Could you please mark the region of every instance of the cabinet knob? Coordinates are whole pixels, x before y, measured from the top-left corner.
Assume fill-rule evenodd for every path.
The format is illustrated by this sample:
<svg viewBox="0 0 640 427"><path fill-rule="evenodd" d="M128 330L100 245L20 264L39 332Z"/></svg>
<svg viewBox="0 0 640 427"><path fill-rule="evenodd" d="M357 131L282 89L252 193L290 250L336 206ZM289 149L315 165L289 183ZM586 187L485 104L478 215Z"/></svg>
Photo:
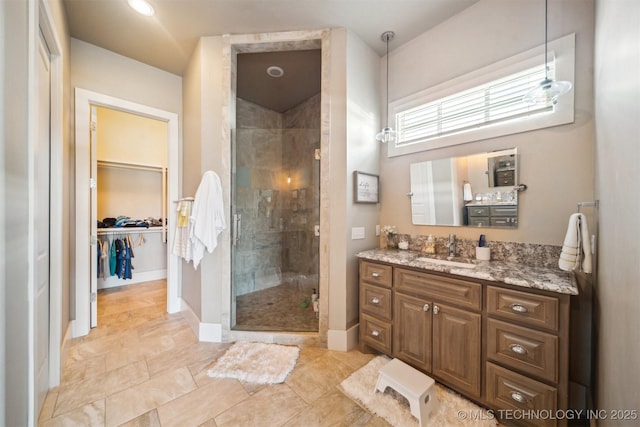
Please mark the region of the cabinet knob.
<svg viewBox="0 0 640 427"><path fill-rule="evenodd" d="M527 398L523 395L520 393L516 391L512 391L510 394L511 398L515 401L522 404L527 403Z"/></svg>
<svg viewBox="0 0 640 427"><path fill-rule="evenodd" d="M511 310L517 313L522 314L527 313L528 311L528 309L524 306L520 304L515 303L510 305Z"/></svg>
<svg viewBox="0 0 640 427"><path fill-rule="evenodd" d="M439 306L435 305L434 304L433 309L434 314L438 314L440 310Z"/></svg>
<svg viewBox="0 0 640 427"><path fill-rule="evenodd" d="M376 272L372 272L371 275L372 277L376 278L380 277L379 273Z"/></svg>
<svg viewBox="0 0 640 427"><path fill-rule="evenodd" d="M518 354L519 355L526 355L528 352L526 348L518 344L511 344L510 346L510 350L514 353Z"/></svg>
<svg viewBox="0 0 640 427"><path fill-rule="evenodd" d="M378 337L380 334L380 332L376 330L372 330L370 334L374 337Z"/></svg>
<svg viewBox="0 0 640 427"><path fill-rule="evenodd" d="M430 307L431 306L427 303L428 304L424 304L423 309L424 313L425 312L429 311Z"/></svg>
<svg viewBox="0 0 640 427"><path fill-rule="evenodd" d="M372 297L371 299L371 303L376 305L380 304L380 299L377 297Z"/></svg>

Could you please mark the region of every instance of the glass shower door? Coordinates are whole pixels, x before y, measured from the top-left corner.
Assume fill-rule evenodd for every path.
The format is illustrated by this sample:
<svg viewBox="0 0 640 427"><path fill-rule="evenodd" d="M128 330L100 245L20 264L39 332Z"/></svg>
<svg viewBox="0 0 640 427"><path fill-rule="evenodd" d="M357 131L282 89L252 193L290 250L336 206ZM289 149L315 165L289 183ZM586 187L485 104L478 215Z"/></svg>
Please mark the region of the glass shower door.
<svg viewBox="0 0 640 427"><path fill-rule="evenodd" d="M287 114L260 111L260 116L267 126L259 128L242 125L247 122L255 124L255 117L247 118L241 114L255 114L255 109L242 108L243 100L239 100L237 123L232 144L232 216L234 222L232 260L232 328L236 330L307 332L318 330L317 302L319 285L319 239L316 227L319 223L320 191L320 166L315 153L320 141L319 122L317 127L286 127L287 123L299 125L299 120L287 121ZM303 107L309 109L314 106L310 103ZM317 102L319 112L319 95Z"/></svg>

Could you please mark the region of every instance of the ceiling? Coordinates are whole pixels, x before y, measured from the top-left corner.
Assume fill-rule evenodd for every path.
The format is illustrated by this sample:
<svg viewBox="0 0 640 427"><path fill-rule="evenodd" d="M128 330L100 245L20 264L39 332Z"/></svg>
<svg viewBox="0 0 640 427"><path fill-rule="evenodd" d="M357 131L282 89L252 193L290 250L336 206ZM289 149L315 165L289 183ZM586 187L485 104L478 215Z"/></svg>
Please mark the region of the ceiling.
<svg viewBox="0 0 640 427"><path fill-rule="evenodd" d="M407 42L473 4L479 0L149 0L156 12L153 17L145 17L134 12L128 5L127 0L63 0L71 37L81 40L174 74L182 75L200 37L225 34L244 34L346 27L382 56L386 53L386 45L381 39L381 34L389 29L395 32L395 38L389 45L390 50ZM256 53L238 55L238 97L278 112L287 111L320 91L320 50L304 51ZM266 68L272 65L281 66L285 72L282 78L274 78L266 75Z"/></svg>

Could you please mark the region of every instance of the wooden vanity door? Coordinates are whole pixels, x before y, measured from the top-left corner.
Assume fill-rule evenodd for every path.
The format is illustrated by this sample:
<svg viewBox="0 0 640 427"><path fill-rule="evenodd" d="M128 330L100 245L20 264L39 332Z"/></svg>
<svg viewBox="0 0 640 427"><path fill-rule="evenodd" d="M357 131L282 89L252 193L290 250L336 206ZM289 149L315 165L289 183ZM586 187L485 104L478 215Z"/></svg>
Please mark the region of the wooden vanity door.
<svg viewBox="0 0 640 427"><path fill-rule="evenodd" d="M481 381L481 315L458 309L436 302L432 308L433 314L433 374L438 377L450 383L471 396L480 397Z"/></svg>
<svg viewBox="0 0 640 427"><path fill-rule="evenodd" d="M394 356L427 372L431 372L432 346L432 303L420 298L411 297L400 293L395 293L393 354Z"/></svg>

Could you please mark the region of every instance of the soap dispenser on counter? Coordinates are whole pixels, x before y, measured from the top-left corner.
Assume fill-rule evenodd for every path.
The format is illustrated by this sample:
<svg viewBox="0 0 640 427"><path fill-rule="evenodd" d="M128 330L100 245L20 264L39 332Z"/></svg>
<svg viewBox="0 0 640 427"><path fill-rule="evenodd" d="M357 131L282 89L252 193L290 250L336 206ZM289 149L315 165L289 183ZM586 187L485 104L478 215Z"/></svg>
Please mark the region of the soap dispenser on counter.
<svg viewBox="0 0 640 427"><path fill-rule="evenodd" d="M435 241L433 235L429 234L431 235L428 235L427 239L424 244L423 251L426 254L436 254L436 250Z"/></svg>
<svg viewBox="0 0 640 427"><path fill-rule="evenodd" d="M476 259L478 260L485 261L489 261L491 257L490 249L487 245L486 238L484 234L481 234L478 242L478 246L476 248Z"/></svg>

